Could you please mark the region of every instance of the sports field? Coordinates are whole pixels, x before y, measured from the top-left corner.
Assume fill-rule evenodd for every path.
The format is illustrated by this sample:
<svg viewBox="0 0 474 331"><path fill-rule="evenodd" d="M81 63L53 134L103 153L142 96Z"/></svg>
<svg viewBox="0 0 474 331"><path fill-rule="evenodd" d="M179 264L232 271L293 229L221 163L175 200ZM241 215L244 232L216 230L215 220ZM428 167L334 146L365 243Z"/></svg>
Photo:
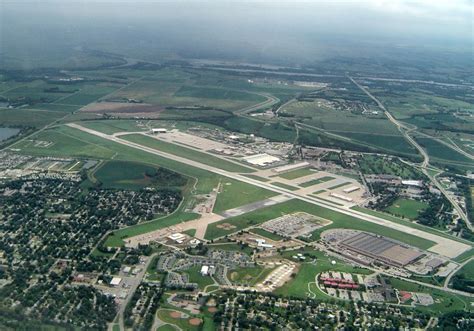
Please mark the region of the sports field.
<svg viewBox="0 0 474 331"><path fill-rule="evenodd" d="M427 204L419 201L401 198L395 200L392 205L387 208L386 211L392 214L414 220L418 217L419 213L426 209L428 206Z"/></svg>

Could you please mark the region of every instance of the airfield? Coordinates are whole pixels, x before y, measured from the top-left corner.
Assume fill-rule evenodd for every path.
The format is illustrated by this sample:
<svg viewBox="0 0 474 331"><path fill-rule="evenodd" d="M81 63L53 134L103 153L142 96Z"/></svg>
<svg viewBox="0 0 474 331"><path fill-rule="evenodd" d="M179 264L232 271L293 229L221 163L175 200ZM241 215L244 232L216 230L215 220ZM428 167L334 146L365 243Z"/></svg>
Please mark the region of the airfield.
<svg viewBox="0 0 474 331"><path fill-rule="evenodd" d="M388 221L378 217L362 213L345 206L336 205L335 203L326 201L308 193L308 188L303 188L296 190L287 189L277 185L248 177L239 173L226 171L218 167L191 160L184 157L161 151L160 149L150 147L126 140L116 135L111 135L87 128L78 124L71 123L66 126L93 136L136 149L197 168L228 178L240 181L275 193L281 195L287 196L332 212L349 217L358 223L363 222L381 226L383 228L392 230L399 233L401 238L407 234L433 243L427 250L450 258L454 258L471 249L470 245L438 235L420 230L406 225ZM265 178L274 180L271 170L262 170L254 169L252 175L257 173ZM218 216L213 216L207 223L208 225L222 221ZM333 189L338 189L348 186L353 185L353 183L348 183ZM318 174L308 176L304 176L304 182ZM327 188L328 182L314 185L323 185ZM388 231L384 231L389 236L394 236Z"/></svg>

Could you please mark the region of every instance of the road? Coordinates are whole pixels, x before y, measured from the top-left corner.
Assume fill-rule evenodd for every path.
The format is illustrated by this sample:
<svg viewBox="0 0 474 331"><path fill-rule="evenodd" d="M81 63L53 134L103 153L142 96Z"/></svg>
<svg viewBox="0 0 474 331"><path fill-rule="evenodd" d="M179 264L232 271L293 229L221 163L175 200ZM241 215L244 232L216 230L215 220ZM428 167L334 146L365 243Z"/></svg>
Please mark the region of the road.
<svg viewBox="0 0 474 331"><path fill-rule="evenodd" d="M140 284L147 270L149 265L153 259L157 254L157 253L154 254L148 257L143 266L142 270L134 277L134 281L128 291L128 295L124 301L120 306L119 310L117 314L119 327L121 331L126 329L125 328L124 323L124 318L123 314L126 307L136 290Z"/></svg>
<svg viewBox="0 0 474 331"><path fill-rule="evenodd" d="M449 288L449 284L451 279L456 273L458 271L467 264L473 260L474 260L474 257L471 257L471 258L458 265L453 271L449 274L444 283L444 288Z"/></svg>
<svg viewBox="0 0 474 331"><path fill-rule="evenodd" d="M431 175L428 170L430 159L428 154L415 140L410 134L412 132L416 130L416 128L409 127L395 119L391 114L379 100L374 96L363 86L358 83L351 77L348 78L368 96L377 103L378 107L383 110L387 118L397 127L399 131L411 145L415 147L423 157L423 160L420 166L422 171L445 197L449 201L460 217L465 223L468 228L473 232L474 229L466 214L462 208L437 180L436 177Z"/></svg>
<svg viewBox="0 0 474 331"><path fill-rule="evenodd" d="M381 218L354 210L333 205L317 198L304 196L286 189L263 182L235 173L230 172L208 165L182 157L167 153L148 147L121 139L117 137L87 128L74 123L69 123L68 126L102 138L111 141L152 154L179 162L223 176L237 180L303 201L328 209L366 221L406 233L409 233L422 238L438 243L429 250L442 254L448 257L452 258L472 248L471 246L454 240L446 238L401 224L387 221Z"/></svg>

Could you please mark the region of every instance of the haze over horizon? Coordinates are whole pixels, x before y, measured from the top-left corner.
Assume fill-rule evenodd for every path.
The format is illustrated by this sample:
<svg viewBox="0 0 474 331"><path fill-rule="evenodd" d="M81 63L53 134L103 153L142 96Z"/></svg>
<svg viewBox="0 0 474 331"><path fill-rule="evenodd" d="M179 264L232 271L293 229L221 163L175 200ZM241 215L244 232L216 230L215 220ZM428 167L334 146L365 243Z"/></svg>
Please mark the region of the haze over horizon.
<svg viewBox="0 0 474 331"><path fill-rule="evenodd" d="M200 1L141 1L137 3L126 1L53 1L44 2L36 1L3 1L1 7L1 34L0 51L7 57L15 57L18 66L18 59L24 60L24 66L28 67L31 51L38 55L71 51L79 46L147 60L202 58L225 59L246 62L286 64L296 65L309 64L336 57L399 59L398 50L403 50L403 57L416 57L426 53L434 56L460 54L464 57L472 56L473 39L472 28L473 3L461 0L447 2L419 0L413 1L303 1L299 2L241 1L232 2ZM5 66L10 66L6 60Z"/></svg>

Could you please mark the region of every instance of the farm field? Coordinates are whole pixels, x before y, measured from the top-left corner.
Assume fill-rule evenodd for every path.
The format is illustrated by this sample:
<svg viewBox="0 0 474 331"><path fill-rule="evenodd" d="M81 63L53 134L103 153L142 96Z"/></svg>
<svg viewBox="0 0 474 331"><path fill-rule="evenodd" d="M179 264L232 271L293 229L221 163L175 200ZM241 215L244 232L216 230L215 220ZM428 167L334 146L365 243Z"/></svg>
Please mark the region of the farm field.
<svg viewBox="0 0 474 331"><path fill-rule="evenodd" d="M113 92L121 86L116 84L103 84L101 85L89 86L82 89L78 92L63 99L60 100L61 104L72 105L79 105L83 106L95 101L102 97L103 97Z"/></svg>
<svg viewBox="0 0 474 331"><path fill-rule="evenodd" d="M419 213L429 206L425 203L414 200L400 198L394 201L392 205L387 208L386 211L394 215L401 216L409 219L414 220L418 217Z"/></svg>
<svg viewBox="0 0 474 331"><path fill-rule="evenodd" d="M162 151L168 153L183 157L208 165L214 166L227 171L234 172L240 172L247 173L256 171L252 169L239 164L224 160L215 156L178 145L166 142L146 136L138 134L123 136L123 139Z"/></svg>
<svg viewBox="0 0 474 331"><path fill-rule="evenodd" d="M249 184L228 178L222 178L220 188L214 207L213 212L218 213L230 209L242 206L254 202L266 199L277 195L277 193Z"/></svg>
<svg viewBox="0 0 474 331"><path fill-rule="evenodd" d="M441 162L448 163L464 163L473 167L472 160L448 147L430 138L424 138L416 137L417 142L426 149L431 158Z"/></svg>
<svg viewBox="0 0 474 331"><path fill-rule="evenodd" d="M280 175L278 176L290 180L310 175L317 173L318 172L310 168L301 168L303 169L299 169L287 172Z"/></svg>
<svg viewBox="0 0 474 331"><path fill-rule="evenodd" d="M359 220L354 217L336 212L328 209L298 200L290 200L285 202L231 218L226 219L209 225L204 238L210 240L236 232L251 226L255 226L271 219L276 218L284 214L299 212L306 212L332 221L332 224L326 226L320 229L315 232L315 237L319 237L320 233L325 230L335 228L347 228L370 232L386 236L423 249L426 249L434 245L434 242L415 236L391 229L375 224ZM227 230L218 225L225 223L235 226L231 230Z"/></svg>
<svg viewBox="0 0 474 331"><path fill-rule="evenodd" d="M36 128L43 127L50 123L63 117L65 114L60 112L52 111L41 110L25 109L12 109L0 108L0 126L30 126Z"/></svg>

